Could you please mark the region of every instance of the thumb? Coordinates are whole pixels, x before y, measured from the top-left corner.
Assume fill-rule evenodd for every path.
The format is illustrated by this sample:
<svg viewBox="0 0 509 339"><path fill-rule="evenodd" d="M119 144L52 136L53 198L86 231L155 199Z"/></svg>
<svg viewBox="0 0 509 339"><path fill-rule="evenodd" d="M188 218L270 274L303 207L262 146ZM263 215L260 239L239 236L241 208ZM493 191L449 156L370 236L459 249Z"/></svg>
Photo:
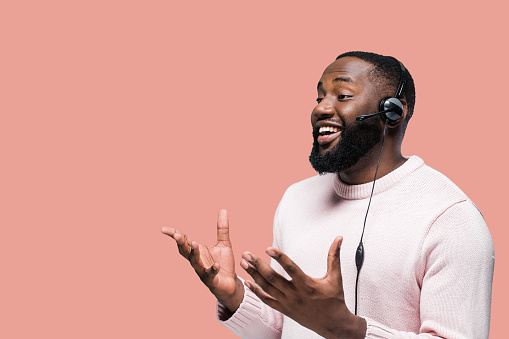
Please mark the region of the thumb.
<svg viewBox="0 0 509 339"><path fill-rule="evenodd" d="M340 248L343 240L343 236L337 236L334 240L330 248L328 253L327 270L327 274L326 276L330 277L331 281L338 281L342 283L341 267L340 262Z"/></svg>
<svg viewBox="0 0 509 339"><path fill-rule="evenodd" d="M230 242L229 231L229 224L227 212L225 209L223 209L219 211L217 223L217 239L218 243L223 242Z"/></svg>

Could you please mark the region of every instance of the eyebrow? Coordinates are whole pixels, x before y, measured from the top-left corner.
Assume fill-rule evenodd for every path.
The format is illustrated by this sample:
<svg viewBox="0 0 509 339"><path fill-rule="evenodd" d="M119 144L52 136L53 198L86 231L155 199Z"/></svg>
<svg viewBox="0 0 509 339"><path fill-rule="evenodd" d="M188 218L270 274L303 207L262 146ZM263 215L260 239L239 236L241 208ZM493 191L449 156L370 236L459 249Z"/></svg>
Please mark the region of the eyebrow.
<svg viewBox="0 0 509 339"><path fill-rule="evenodd" d="M334 83L341 82L354 83L353 79L349 77L337 77L331 82ZM323 83L320 81L321 82L318 82L317 88L318 90L321 86L322 88Z"/></svg>

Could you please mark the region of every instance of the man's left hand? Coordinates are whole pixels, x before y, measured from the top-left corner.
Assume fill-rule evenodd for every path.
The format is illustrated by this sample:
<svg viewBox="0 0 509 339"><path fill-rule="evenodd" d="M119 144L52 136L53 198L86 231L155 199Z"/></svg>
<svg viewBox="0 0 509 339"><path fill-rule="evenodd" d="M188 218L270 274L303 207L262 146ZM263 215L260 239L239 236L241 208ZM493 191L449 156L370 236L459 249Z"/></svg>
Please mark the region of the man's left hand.
<svg viewBox="0 0 509 339"><path fill-rule="evenodd" d="M244 253L241 265L252 277L257 284L246 280L245 284L266 304L296 321L303 326L308 328L326 338L364 338L366 331L366 321L350 312L345 304L340 263L340 248L343 237L337 237L332 244L328 254L327 271L324 277L316 279L307 275L283 252L271 247L266 250L267 254L277 261L288 274L292 280L288 280L276 272L264 261L248 252Z"/></svg>

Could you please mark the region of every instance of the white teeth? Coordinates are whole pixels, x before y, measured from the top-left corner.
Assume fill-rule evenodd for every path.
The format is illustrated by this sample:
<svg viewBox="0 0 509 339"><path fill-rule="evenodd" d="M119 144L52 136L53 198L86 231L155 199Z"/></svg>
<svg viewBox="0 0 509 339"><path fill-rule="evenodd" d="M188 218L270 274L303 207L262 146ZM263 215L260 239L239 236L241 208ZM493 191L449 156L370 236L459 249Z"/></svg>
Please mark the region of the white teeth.
<svg viewBox="0 0 509 339"><path fill-rule="evenodd" d="M328 132L335 133L339 131L339 128L331 126L323 126L319 128L319 133L323 133Z"/></svg>

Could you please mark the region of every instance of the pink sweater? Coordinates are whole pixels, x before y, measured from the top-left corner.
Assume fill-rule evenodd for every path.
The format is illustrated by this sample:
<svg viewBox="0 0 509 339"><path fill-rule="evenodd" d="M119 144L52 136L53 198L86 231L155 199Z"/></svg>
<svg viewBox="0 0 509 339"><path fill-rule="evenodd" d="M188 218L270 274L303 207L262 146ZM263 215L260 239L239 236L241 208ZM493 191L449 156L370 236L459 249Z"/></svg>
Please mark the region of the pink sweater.
<svg viewBox="0 0 509 339"><path fill-rule="evenodd" d="M475 339L488 338L490 321L491 293L494 264L494 251L492 239L481 213L462 191L443 175L427 166L418 156L412 156L400 167L377 181L364 236L365 259L359 278L358 295L358 314L367 320L366 338L466 338ZM359 241L372 183L357 185L345 185L333 174L308 178L289 187L279 205L275 216L273 246L282 250L300 266L305 273L313 277L323 277L326 271L327 252L334 238L338 235L344 236L341 252L343 284L347 306L353 313L356 270L355 263L355 252ZM247 287L243 302L233 316L222 322L238 336L244 338L320 338L320 336L264 304ZM225 319L224 308L218 303L218 319ZM289 278L276 262L271 265L279 272Z"/></svg>

